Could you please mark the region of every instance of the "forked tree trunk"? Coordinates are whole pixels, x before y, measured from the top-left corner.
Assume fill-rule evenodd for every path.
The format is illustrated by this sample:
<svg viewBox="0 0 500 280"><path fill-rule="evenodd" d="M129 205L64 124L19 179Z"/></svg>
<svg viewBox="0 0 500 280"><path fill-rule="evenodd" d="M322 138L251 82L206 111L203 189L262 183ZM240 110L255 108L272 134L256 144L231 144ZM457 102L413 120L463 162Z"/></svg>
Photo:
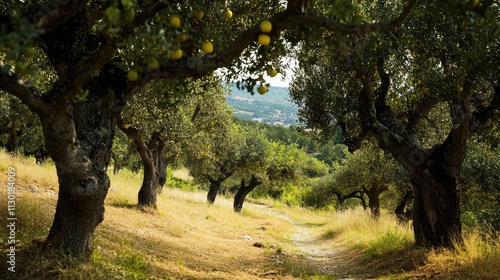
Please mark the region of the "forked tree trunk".
<svg viewBox="0 0 500 280"><path fill-rule="evenodd" d="M370 209L373 218L375 218L375 219L380 217L380 194L388 189L388 185L384 185L382 186L376 186L369 188L369 189L363 186L362 188L364 193L368 196L369 201L368 202L368 206Z"/></svg>
<svg viewBox="0 0 500 280"><path fill-rule="evenodd" d="M138 205L143 206L148 206L156 208L157 196L159 190L164 184L166 180L166 161L163 154L164 152L165 145L159 133L154 132L146 150L142 149L139 150L144 166L144 172L143 183L138 194Z"/></svg>
<svg viewBox="0 0 500 280"><path fill-rule="evenodd" d="M130 138L134 141L142 161L143 169L143 181L140 189L138 193L138 205L156 208L157 196L158 192L162 189L166 181L166 170L167 162L164 154L165 144L161 136L157 131L153 133L148 144L145 143L142 137L137 129L129 126L125 129L123 120L120 118L117 123L121 130Z"/></svg>
<svg viewBox="0 0 500 280"><path fill-rule="evenodd" d="M337 196L337 199L339 204L339 208L342 210L344 206L344 202L348 199L351 198L356 198L360 199L363 209L366 210L367 206L367 204L363 195L363 191L361 190L357 190L350 193L346 195L343 195L340 191L334 190L333 189L333 193Z"/></svg>
<svg viewBox="0 0 500 280"><path fill-rule="evenodd" d="M242 180L241 183L240 187L237 192L234 198L234 200L233 207L235 212L241 212L246 196L252 191L259 185L263 183L262 182L254 176L252 175L251 179L248 185L246 187L245 184L245 180Z"/></svg>

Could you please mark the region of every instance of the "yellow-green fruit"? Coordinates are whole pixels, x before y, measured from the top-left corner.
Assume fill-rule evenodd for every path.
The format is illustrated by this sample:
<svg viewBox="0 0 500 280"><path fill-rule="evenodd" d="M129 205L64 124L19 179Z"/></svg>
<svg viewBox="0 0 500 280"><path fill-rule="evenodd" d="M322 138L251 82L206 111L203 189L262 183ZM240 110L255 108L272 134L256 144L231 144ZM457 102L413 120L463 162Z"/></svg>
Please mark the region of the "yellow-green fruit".
<svg viewBox="0 0 500 280"><path fill-rule="evenodd" d="M213 52L213 45L212 43L207 41L202 44L202 49L201 47L202 51L206 54L209 54Z"/></svg>
<svg viewBox="0 0 500 280"><path fill-rule="evenodd" d="M130 81L136 81L138 78L138 72L134 70L129 70L131 71L128 71L127 75L127 79Z"/></svg>
<svg viewBox="0 0 500 280"><path fill-rule="evenodd" d="M257 88L257 92L262 95L266 93L268 90L266 86L262 85Z"/></svg>
<svg viewBox="0 0 500 280"><path fill-rule="evenodd" d="M172 52L171 57L174 59L180 59L182 57L183 53L181 49L176 49L176 50Z"/></svg>
<svg viewBox="0 0 500 280"><path fill-rule="evenodd" d="M33 47L28 47L30 46L23 48L23 55L27 58L29 59L34 57L35 53Z"/></svg>
<svg viewBox="0 0 500 280"><path fill-rule="evenodd" d="M125 129L127 129L131 126L128 124L123 124L122 127Z"/></svg>
<svg viewBox="0 0 500 280"><path fill-rule="evenodd" d="M258 38L258 41L261 45L266 46L270 44L271 39L269 35L265 34L260 34Z"/></svg>
<svg viewBox="0 0 500 280"><path fill-rule="evenodd" d="M272 70L268 70L268 72L267 72L270 77L275 77L278 73L276 69L270 69Z"/></svg>
<svg viewBox="0 0 500 280"><path fill-rule="evenodd" d="M225 19L226 18L227 20L231 19L233 14L231 10L227 9L229 10L224 11L223 15Z"/></svg>
<svg viewBox="0 0 500 280"><path fill-rule="evenodd" d="M170 19L170 23L173 27L178 28L181 24L180 18L177 16L172 16Z"/></svg>
<svg viewBox="0 0 500 280"><path fill-rule="evenodd" d="M479 0L472 0L472 6L475 7L479 4Z"/></svg>
<svg viewBox="0 0 500 280"><path fill-rule="evenodd" d="M272 25L270 21L266 20L265 20L260 23L260 28L263 33L267 33L271 32L272 28Z"/></svg>
<svg viewBox="0 0 500 280"><path fill-rule="evenodd" d="M204 11L199 9L197 9L193 11L193 15L196 19L200 20L202 19L204 15Z"/></svg>
<svg viewBox="0 0 500 280"><path fill-rule="evenodd" d="M482 107L486 107L490 104L486 101L482 101L481 104Z"/></svg>
<svg viewBox="0 0 500 280"><path fill-rule="evenodd" d="M153 70L158 68L159 67L159 63L156 58L152 58L154 57L147 59L147 64L148 68Z"/></svg>

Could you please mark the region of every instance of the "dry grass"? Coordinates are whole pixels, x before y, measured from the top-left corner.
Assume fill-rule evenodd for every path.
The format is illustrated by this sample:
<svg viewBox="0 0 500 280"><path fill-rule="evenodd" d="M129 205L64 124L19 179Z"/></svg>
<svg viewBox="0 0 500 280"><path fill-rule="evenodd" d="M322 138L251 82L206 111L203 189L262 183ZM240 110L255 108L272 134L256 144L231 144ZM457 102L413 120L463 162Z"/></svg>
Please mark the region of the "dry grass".
<svg viewBox="0 0 500 280"><path fill-rule="evenodd" d="M454 251L447 250L433 251L427 254L427 259L426 264L407 274L407 278L414 279L428 278L439 279L461 279L465 280L472 279L500 279L500 235L496 234L485 234L472 229L464 234L465 248Z"/></svg>
<svg viewBox="0 0 500 280"><path fill-rule="evenodd" d="M51 165L38 166L29 160L12 158L0 151L2 171L1 184L6 187L6 171L11 162L16 166L18 190L16 211L19 222L17 233L18 269L15 279L98 279L106 278L115 279L261 279L260 275L270 272L278 278L288 279L281 270L270 257L277 254L276 249L253 247L253 242L260 241L266 245L277 244L277 248L282 248L283 238L275 238L284 236L290 225L286 222L253 212L253 204L246 205L242 214L234 213L232 209L232 201L223 197L218 197L214 205L207 206L205 193L189 192L166 188L158 198L158 211L150 211L136 208L137 194L142 179L140 175L122 170L119 176L109 175L112 183L106 202L105 220L95 232L93 261L89 264L80 265L70 258L55 252L42 251L38 245L48 233L53 217L57 196L45 193L52 188L57 194L57 180L50 180L52 173L55 178L55 168ZM2 187L0 201L2 212L6 206L6 188ZM36 194L28 188L36 183L39 190ZM2 254L7 247L6 240L1 240ZM252 240L243 240L244 235L251 236ZM6 270L2 261L2 273ZM2 226L2 237L5 232ZM32 243L33 238L38 242ZM266 230L260 230L264 226Z"/></svg>
<svg viewBox="0 0 500 280"><path fill-rule="evenodd" d="M500 240L498 236L485 236L473 230L464 234L467 249L456 252L426 252L412 247L413 239L410 226L398 224L390 214L383 214L378 221L371 220L369 214L360 209L356 209L333 213L286 206L269 200L254 201L246 204L242 214L232 212L232 200L218 196L215 205L207 206L205 193L184 191L166 188L158 198L158 211L135 208L142 176L124 170L117 176L109 175L112 183L106 202L105 221L96 229L93 260L87 264L81 264L57 252L41 250L39 244L47 234L53 218L57 195L51 195L50 190L57 192L57 179L53 164L36 165L32 159L13 158L0 151L0 211L6 213L6 171L9 166L16 166L18 190L16 209L19 223L16 234L18 241L16 245L18 262L15 279L261 279L336 279L328 276L316 275L314 271L303 272L310 268L299 267L303 264L295 254L297 245L287 239L297 226L275 216L267 214L260 203L274 206L274 210L305 224L314 231L318 240L337 248L344 248L341 258L362 259L365 265L359 268L379 278L410 279L432 278L445 279L498 279L497 275L500 270ZM7 248L5 227L1 226L0 247L4 256ZM252 247L254 241L262 241L268 248ZM252 236L252 241L242 240L245 235ZM3 260L0 267L3 274L6 268ZM32 186L37 186L38 192L33 191Z"/></svg>

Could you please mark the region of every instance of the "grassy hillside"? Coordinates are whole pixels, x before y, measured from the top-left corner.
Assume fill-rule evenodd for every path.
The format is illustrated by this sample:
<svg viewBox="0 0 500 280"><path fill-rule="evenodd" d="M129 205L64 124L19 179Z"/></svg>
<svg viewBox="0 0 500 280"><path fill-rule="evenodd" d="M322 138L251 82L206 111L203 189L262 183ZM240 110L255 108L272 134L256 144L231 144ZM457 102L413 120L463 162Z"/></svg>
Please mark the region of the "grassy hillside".
<svg viewBox="0 0 500 280"><path fill-rule="evenodd" d="M227 103L234 108L234 116L249 120L256 120L265 123L273 124L278 123L286 126L297 124L297 106L290 101L290 97L287 89L280 87L270 87L268 92L263 95L256 94L252 95L245 90L240 90L234 85L230 87L230 93L227 97Z"/></svg>
<svg viewBox="0 0 500 280"><path fill-rule="evenodd" d="M7 197L7 171L10 165L15 167L17 184L16 213L18 224L16 231L16 274L6 271L6 262L2 260L0 279L347 279L379 278L384 279L497 279L500 266L500 239L468 231L466 235L467 250L435 252L428 252L413 248L411 226L398 224L392 216L385 213L377 222L361 209L333 213L286 207L269 200L253 201L245 205L244 211L239 214L233 212L231 198L218 197L214 206L207 206L204 192L188 192L166 188L158 198L158 211L135 208L136 196L141 180L140 175L124 171L117 176L110 175L112 184L107 198L105 219L95 232L94 256L90 264L79 264L70 258L49 249L41 249L40 243L47 234L53 217L57 196L57 179L52 164L36 165L32 159L13 158L0 151L0 213L6 213ZM4 259L8 251L6 226L1 226L0 245ZM253 247L254 242L260 242L263 247ZM182 172L177 172L178 177L188 177ZM245 240L245 236L250 236L252 240Z"/></svg>

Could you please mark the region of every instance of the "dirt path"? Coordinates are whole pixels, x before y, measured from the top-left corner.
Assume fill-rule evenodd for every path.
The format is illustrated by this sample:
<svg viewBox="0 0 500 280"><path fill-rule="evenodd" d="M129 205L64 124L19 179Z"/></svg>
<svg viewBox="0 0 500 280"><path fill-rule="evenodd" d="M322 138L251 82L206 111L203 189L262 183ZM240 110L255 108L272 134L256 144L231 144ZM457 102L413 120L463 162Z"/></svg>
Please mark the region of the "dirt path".
<svg viewBox="0 0 500 280"><path fill-rule="evenodd" d="M304 223L297 221L293 219L285 213L271 206L265 205L258 205L258 209L263 213L273 216L288 222L293 225L291 232L287 237L293 245L295 250L294 254L298 256L303 264L308 267L313 268L318 275L327 275L335 279L373 279L361 271L363 265L356 264L356 262L346 249L334 242L326 242L318 238L316 228L321 225Z"/></svg>

